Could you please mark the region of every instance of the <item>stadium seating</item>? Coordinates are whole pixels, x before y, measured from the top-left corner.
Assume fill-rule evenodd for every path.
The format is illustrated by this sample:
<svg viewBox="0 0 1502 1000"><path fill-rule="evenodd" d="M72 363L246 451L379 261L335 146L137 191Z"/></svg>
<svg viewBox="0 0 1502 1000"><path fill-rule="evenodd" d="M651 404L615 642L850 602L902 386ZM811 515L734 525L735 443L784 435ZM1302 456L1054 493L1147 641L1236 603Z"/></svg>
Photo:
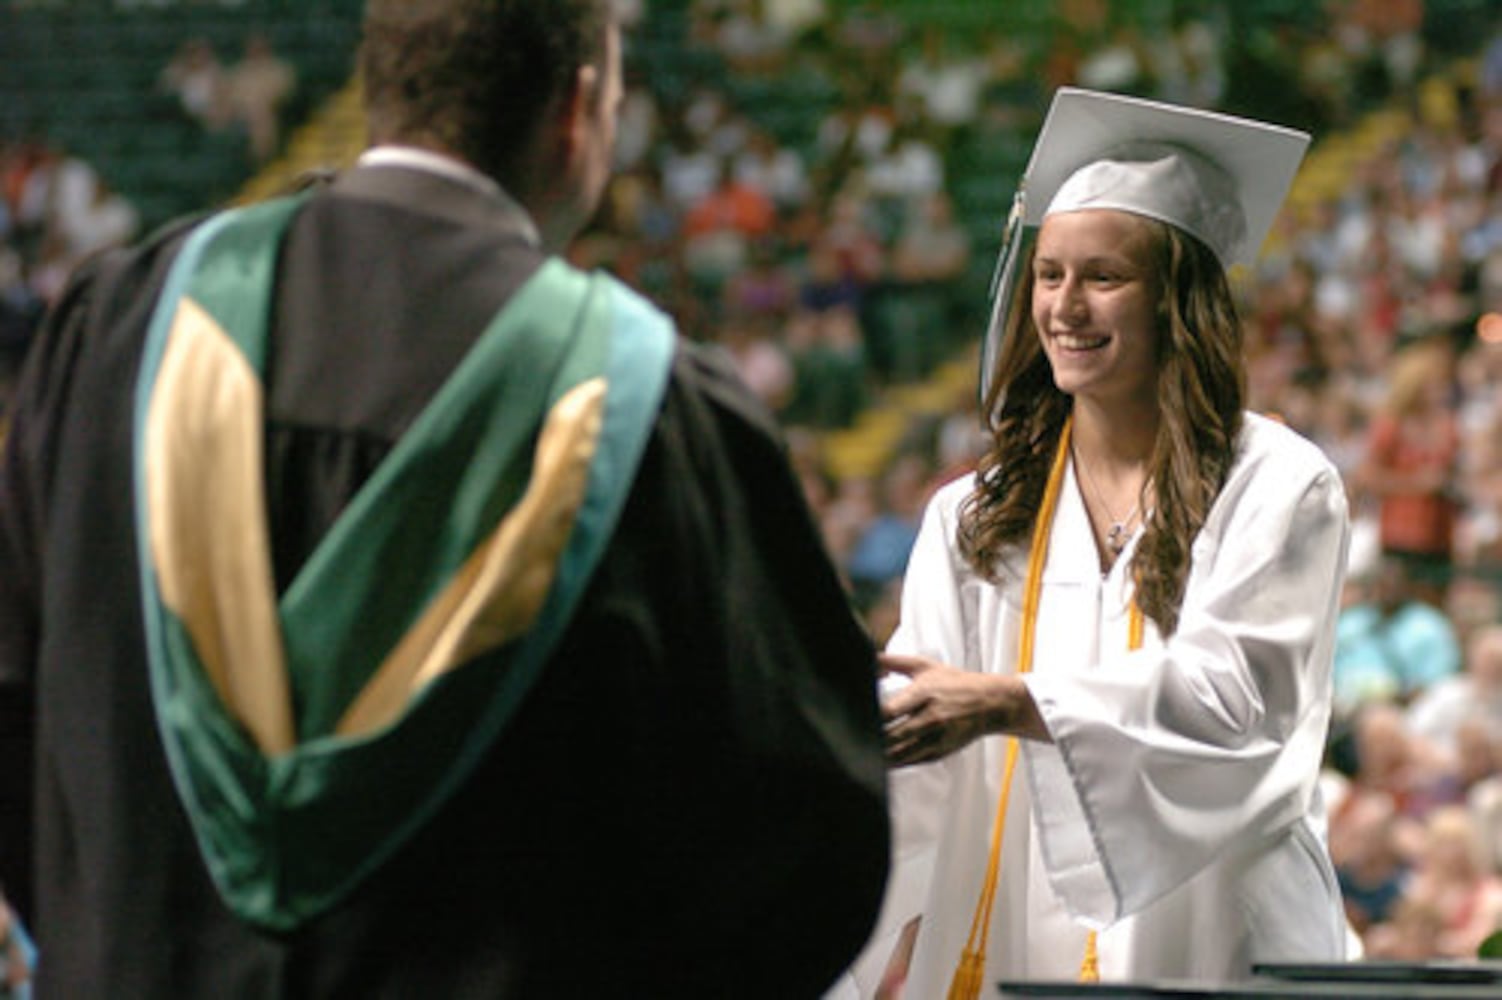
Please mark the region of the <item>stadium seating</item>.
<svg viewBox="0 0 1502 1000"><path fill-rule="evenodd" d="M8 6L0 22L0 134L41 135L93 164L103 177L136 205L147 228L178 214L215 205L230 197L252 172L243 135L236 132L210 133L178 112L171 96L158 89L158 77L184 40L200 37L212 43L222 63L231 64L239 57L248 34L263 30L277 53L294 67L298 79L294 95L281 114L286 124L296 124L349 79L358 31L360 0L316 0L296 4L282 0L243 0L238 4L159 3L148 6L75 0L61 5Z"/></svg>

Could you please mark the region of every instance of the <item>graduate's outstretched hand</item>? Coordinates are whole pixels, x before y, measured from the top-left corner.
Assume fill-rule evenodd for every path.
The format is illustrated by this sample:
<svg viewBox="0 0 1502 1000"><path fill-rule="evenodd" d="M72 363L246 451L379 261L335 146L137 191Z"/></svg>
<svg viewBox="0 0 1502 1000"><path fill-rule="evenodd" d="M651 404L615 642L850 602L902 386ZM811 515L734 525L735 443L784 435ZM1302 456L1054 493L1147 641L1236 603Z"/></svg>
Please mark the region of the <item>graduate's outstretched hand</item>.
<svg viewBox="0 0 1502 1000"><path fill-rule="evenodd" d="M1025 686L1017 676L993 675L961 670L928 658L882 653L879 657L880 671L884 679L900 674L911 682L901 687L886 680L883 704L888 763L897 767L934 761L957 751L982 735L1008 733L1035 739L1048 739L1047 731Z"/></svg>

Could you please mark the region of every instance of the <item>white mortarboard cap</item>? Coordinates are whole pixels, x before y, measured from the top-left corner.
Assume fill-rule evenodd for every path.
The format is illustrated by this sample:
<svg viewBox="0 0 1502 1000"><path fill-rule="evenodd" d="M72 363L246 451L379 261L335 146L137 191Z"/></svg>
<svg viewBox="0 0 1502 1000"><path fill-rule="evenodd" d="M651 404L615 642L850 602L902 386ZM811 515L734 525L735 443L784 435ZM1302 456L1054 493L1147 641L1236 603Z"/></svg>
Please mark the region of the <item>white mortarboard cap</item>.
<svg viewBox="0 0 1502 1000"><path fill-rule="evenodd" d="M1062 87L1056 94L1033 151L1023 183L1024 225L1038 225L1046 214L1086 208L1116 208L1174 224L1207 244L1226 267L1254 261L1284 199L1310 139L1306 133L1258 121L1113 94Z"/></svg>
<svg viewBox="0 0 1502 1000"><path fill-rule="evenodd" d="M1225 268L1254 261L1285 198L1311 138L1307 133L1263 122L1127 96L1066 87L1057 90L1015 197L993 280L992 315L982 354L981 389L983 399L1016 281L1025 229L1038 227L1046 214L1091 208L1119 209L1167 222L1205 242Z"/></svg>

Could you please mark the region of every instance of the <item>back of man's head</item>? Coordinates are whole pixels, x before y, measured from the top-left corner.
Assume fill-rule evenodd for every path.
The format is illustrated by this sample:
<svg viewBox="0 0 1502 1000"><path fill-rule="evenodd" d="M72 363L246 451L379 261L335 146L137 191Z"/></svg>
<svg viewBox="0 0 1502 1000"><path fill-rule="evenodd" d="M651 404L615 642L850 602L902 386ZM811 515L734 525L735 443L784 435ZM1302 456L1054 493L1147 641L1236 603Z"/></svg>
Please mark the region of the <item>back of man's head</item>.
<svg viewBox="0 0 1502 1000"><path fill-rule="evenodd" d="M371 142L394 142L437 148L457 155L510 187L536 128L551 104L567 94L580 66L599 63L614 0L367 0L360 60Z"/></svg>

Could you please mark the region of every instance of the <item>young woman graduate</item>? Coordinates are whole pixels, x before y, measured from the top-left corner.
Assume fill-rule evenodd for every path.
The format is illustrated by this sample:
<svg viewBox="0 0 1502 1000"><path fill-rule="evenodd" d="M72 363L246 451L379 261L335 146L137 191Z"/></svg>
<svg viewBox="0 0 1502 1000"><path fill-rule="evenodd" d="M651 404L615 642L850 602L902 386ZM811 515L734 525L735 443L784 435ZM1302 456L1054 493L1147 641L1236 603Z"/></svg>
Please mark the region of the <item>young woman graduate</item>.
<svg viewBox="0 0 1502 1000"><path fill-rule="evenodd" d="M981 379L991 446L976 472L941 488L930 504L906 574L900 624L884 657L888 750L898 845L882 924L846 985L866 993L906 978L905 997L974 996L1001 980L1177 978L1216 982L1248 976L1253 962L1339 959L1345 935L1317 783L1331 700L1332 641L1350 528L1339 474L1315 447L1275 421L1244 411L1242 340L1227 268L1254 259L1308 143L1307 135L1267 124L1113 95L1061 89L1045 122L1009 224Z"/></svg>

